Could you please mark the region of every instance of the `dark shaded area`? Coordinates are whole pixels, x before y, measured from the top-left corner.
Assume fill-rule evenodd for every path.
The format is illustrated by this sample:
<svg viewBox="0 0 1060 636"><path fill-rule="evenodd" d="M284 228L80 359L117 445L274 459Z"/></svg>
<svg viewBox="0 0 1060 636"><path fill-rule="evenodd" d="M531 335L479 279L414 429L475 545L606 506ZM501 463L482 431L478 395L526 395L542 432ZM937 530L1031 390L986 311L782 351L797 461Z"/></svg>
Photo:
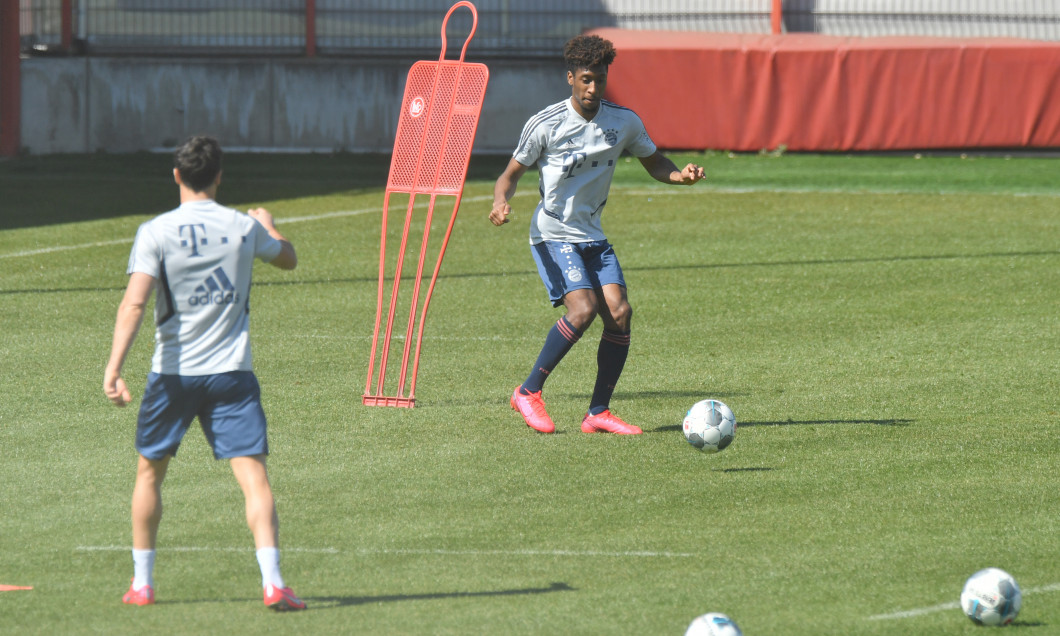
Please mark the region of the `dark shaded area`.
<svg viewBox="0 0 1060 636"><path fill-rule="evenodd" d="M910 419L844 419L822 420L795 420L789 419L782 421L752 421L748 422L740 421L736 422L738 427L769 426L815 425L846 424L869 424L881 426L907 426L917 421Z"/></svg>
<svg viewBox="0 0 1060 636"><path fill-rule="evenodd" d="M179 203L177 188L172 179L172 158L170 154L140 153L133 155L61 155L22 157L0 163L0 230L159 213L175 208ZM339 154L274 155L226 153L218 199L223 204L238 208L259 202L385 189L390 167L390 155ZM472 158L467 179L496 179L507 163L508 157L486 156Z"/></svg>
<svg viewBox="0 0 1060 636"><path fill-rule="evenodd" d="M806 32L814 33L819 31L817 20L817 0L788 0L784 4L782 16L784 31L789 33Z"/></svg>
<svg viewBox="0 0 1060 636"><path fill-rule="evenodd" d="M743 472L767 472L775 470L770 467L745 467L741 468L712 469L715 472L732 473Z"/></svg>
<svg viewBox="0 0 1060 636"><path fill-rule="evenodd" d="M689 270L748 267L791 266L812 266L859 263L916 261L1027 257L1060 255L1060 250L1019 252L993 252L981 254L957 254L877 257L862 258L764 262L703 264L630 267L624 267L624 271ZM267 286L309 285L318 284L325 285L373 282L378 281L376 275L361 277L314 279L303 279L255 282L254 285ZM468 272L440 273L439 279L493 278L499 276L536 276L537 272L527 269L520 271L511 270L500 274L496 272ZM0 290L0 294L116 291L112 288L84 287L69 288L40 288ZM639 397L691 397L698 394L691 391L681 392L650 392L639 392ZM411 280L412 275L405 275L402 279Z"/></svg>
<svg viewBox="0 0 1060 636"><path fill-rule="evenodd" d="M483 591L475 592L446 592L415 594L402 594L375 596L335 596L303 597L310 609L329 609L348 606L407 601L487 597L516 596L526 596L565 591L576 591L576 589L563 582L554 582L549 587ZM323 606L316 606L315 603L326 604Z"/></svg>

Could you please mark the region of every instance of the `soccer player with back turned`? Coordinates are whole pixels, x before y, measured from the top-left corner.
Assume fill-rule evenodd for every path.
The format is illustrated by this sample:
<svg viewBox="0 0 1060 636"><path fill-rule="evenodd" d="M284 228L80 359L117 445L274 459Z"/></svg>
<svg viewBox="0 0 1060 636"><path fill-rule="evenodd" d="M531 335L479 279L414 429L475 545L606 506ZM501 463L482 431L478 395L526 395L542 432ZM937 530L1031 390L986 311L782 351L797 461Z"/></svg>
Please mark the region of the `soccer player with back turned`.
<svg viewBox="0 0 1060 636"><path fill-rule="evenodd" d="M529 377L512 393L511 406L520 412L529 428L551 434L556 428L545 408L541 392L546 379L599 313L604 325L597 355L598 370L589 408L582 422L582 431L639 434L642 430L617 418L608 406L628 353L632 312L619 262L601 227L600 217L607 199L615 167L623 151L632 153L654 179L667 184L692 185L704 177L703 168L691 163L680 169L657 149L636 113L603 99L609 66L617 55L612 43L598 36L582 35L567 41L564 52L571 97L544 109L527 121L512 159L496 182L490 220L496 227L507 223L518 181L534 163L538 165L541 197L530 222L531 252L554 307L564 305L566 312L551 328Z"/></svg>
<svg viewBox="0 0 1060 636"><path fill-rule="evenodd" d="M155 307L156 339L154 354L137 421L136 447L140 455L132 502L133 580L122 602L134 605L154 604L153 572L157 533L162 514L161 487L168 467L192 421L197 417L216 459L227 458L244 495L246 519L255 540L266 606L279 610L299 610L307 607L284 583L279 568L278 519L266 468L268 449L265 417L260 401L260 388L252 369L249 335L249 296L254 259L260 259L286 271L298 264L294 246L276 230L271 214L261 207L244 214L220 205L214 201L221 178L221 148L215 139L200 136L191 138L176 150L173 177L179 189L181 206L139 226L128 265L129 282L118 310L111 353L104 374L103 391L114 404L122 407L132 399L120 372L141 325L146 306L154 290L158 291Z"/></svg>

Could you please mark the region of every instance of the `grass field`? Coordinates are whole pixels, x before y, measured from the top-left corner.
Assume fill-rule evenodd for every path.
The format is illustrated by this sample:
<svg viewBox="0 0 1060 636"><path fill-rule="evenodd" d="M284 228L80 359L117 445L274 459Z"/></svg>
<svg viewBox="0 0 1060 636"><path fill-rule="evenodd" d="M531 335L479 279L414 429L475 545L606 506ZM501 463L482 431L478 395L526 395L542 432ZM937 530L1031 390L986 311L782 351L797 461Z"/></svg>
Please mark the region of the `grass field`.
<svg viewBox="0 0 1060 636"><path fill-rule="evenodd" d="M262 608L258 572L237 486L226 464L213 461L201 433L192 430L169 471L156 575L157 606L137 609L119 603L131 575L129 505L135 465L135 408L116 409L102 396L102 376L132 237L140 222L177 204L165 156L29 157L0 164L0 585L34 586L32 591L0 592L0 632L23 634L142 633L455 634L680 634L696 615L715 610L732 615L747 635L982 634L955 606L964 578L987 565L1011 571L1025 591L1016 633L1060 633L1058 379L1060 375L1060 184L1054 159L706 154L674 158L704 163L710 179L690 189L656 185L631 161L620 166L604 222L625 269L635 313L631 354L612 407L647 434L635 437L584 435L577 429L592 387L600 325L594 324L549 380L544 392L559 435L534 435L507 406L511 389L525 377L558 310L549 307L525 242L536 186L532 173L522 182L512 223L498 230L486 220L497 159L476 159L428 321L415 410L361 406L375 305L379 228L387 158L344 156L228 156L220 201L239 208L264 203L299 250L300 266L289 274L259 265L252 299L255 360L270 421L270 470L281 516L284 577L311 606L308 612L277 616ZM687 407L708 396L730 404L740 425L734 444L716 456L697 453L678 430ZM134 395L142 391L154 334L146 324L125 368Z"/></svg>

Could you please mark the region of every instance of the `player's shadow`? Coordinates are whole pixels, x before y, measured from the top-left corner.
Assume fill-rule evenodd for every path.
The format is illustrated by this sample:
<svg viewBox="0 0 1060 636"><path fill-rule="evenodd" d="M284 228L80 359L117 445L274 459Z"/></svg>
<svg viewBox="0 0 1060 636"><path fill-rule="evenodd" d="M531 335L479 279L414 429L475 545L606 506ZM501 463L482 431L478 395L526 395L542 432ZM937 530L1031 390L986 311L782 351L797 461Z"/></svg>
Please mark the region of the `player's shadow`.
<svg viewBox="0 0 1060 636"><path fill-rule="evenodd" d="M912 419L842 419L820 420L797 420L789 419L781 421L737 421L737 428L760 426L785 426L808 425L855 424L868 424L880 426L907 426L917 421ZM659 426L651 431L656 433L682 431L682 424Z"/></svg>
<svg viewBox="0 0 1060 636"><path fill-rule="evenodd" d="M705 392L700 389L690 389L688 390L662 391L631 391L622 393L623 398L637 399L648 398L660 398L701 399ZM731 393L711 392L710 395L718 399L724 398L741 397L746 393Z"/></svg>
<svg viewBox="0 0 1060 636"><path fill-rule="evenodd" d="M576 591L576 589L563 582L555 582L547 587L535 588L525 588L471 592L445 592L414 594L403 594L372 596L329 596L303 597L311 609L327 609L348 606L406 601L505 596L523 596L543 594L557 592Z"/></svg>
<svg viewBox="0 0 1060 636"><path fill-rule="evenodd" d="M853 424L868 424L880 426L907 426L917 421L910 419L855 419L809 420L795 420L791 419L776 421L737 421L737 428L759 426L782 426L805 425Z"/></svg>

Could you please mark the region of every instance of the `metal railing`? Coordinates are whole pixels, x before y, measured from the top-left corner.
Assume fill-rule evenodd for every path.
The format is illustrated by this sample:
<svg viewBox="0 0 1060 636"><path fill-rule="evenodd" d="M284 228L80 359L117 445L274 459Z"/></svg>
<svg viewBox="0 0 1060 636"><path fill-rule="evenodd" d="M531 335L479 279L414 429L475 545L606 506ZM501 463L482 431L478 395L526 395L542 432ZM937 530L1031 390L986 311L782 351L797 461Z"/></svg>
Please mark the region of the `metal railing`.
<svg viewBox="0 0 1060 636"><path fill-rule="evenodd" d="M423 57L438 53L440 20L452 2L445 0L20 0L22 48L27 53L82 53L116 55L302 55ZM480 22L470 54L476 57L556 57L566 39L587 29L601 27L758 33L783 31L855 36L901 35L1002 36L1060 41L1060 0L776 0L476 0ZM470 30L470 15L459 11L451 18L446 37L458 41Z"/></svg>
<svg viewBox="0 0 1060 636"><path fill-rule="evenodd" d="M440 21L452 2L445 0L22 0L22 48L29 53L71 52L148 55L241 54L382 56L438 54ZM608 26L642 29L769 32L772 0L476 0L479 22L471 54L482 57L555 57L567 39L587 29ZM446 34L448 39L462 39L470 30L470 13L454 12Z"/></svg>

